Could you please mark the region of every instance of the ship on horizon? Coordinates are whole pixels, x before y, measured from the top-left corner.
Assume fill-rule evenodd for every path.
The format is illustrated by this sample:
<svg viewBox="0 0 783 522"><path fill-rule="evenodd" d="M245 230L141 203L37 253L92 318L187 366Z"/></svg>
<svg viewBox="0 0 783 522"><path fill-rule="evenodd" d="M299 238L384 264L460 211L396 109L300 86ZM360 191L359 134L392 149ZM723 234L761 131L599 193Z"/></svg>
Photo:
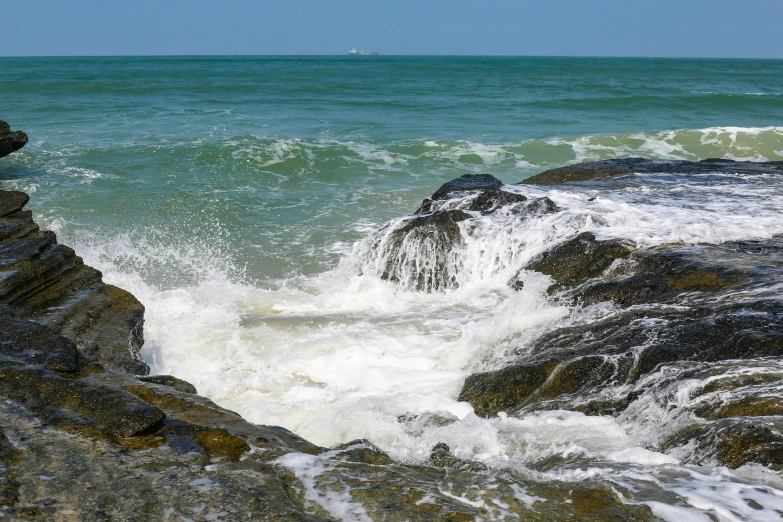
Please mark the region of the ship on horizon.
<svg viewBox="0 0 783 522"><path fill-rule="evenodd" d="M348 55L353 56L379 56L379 51L370 51L362 50L358 51L354 48L353 48L349 50Z"/></svg>

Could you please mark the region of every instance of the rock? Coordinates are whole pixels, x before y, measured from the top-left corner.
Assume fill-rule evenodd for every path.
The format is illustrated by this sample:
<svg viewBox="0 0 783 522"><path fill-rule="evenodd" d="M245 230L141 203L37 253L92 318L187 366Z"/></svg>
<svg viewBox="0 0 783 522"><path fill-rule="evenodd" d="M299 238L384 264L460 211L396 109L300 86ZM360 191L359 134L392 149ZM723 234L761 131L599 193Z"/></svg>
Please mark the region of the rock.
<svg viewBox="0 0 783 522"><path fill-rule="evenodd" d="M197 392L195 386L181 379L168 375L156 375L152 376L145 376L137 377L140 381L159 385L168 386L185 393L196 394Z"/></svg>
<svg viewBox="0 0 783 522"><path fill-rule="evenodd" d="M518 410L533 393L537 389L544 384L552 370L557 366L558 362L547 362L538 364L509 366L496 371L473 374L467 378L457 400L471 403L477 416L490 417L502 411L511 412Z"/></svg>
<svg viewBox="0 0 783 522"><path fill-rule="evenodd" d="M680 161L654 160L639 158L626 158L624 159L614 159L570 165L549 170L524 180L519 184L529 184L542 185L560 183L605 180L638 173L644 174L657 173L700 174L714 172L729 169L733 172L751 174L767 174L771 171L783 171L783 162L739 162L723 159L708 159L698 162Z"/></svg>
<svg viewBox="0 0 783 522"><path fill-rule="evenodd" d="M22 210L22 208L29 202L29 196L23 192L15 191L0 191L0 217L4 217L8 215Z"/></svg>
<svg viewBox="0 0 783 522"><path fill-rule="evenodd" d="M519 215L542 215L552 213L558 211L559 209L555 203L548 197L542 197L527 201L524 205L517 205L511 209L512 212Z"/></svg>
<svg viewBox="0 0 783 522"><path fill-rule="evenodd" d="M473 462L458 458L452 454L449 446L444 443L438 443L432 448L429 460L429 464L435 467L451 469L457 469L476 472L486 472L490 469L487 466L477 462Z"/></svg>
<svg viewBox="0 0 783 522"><path fill-rule="evenodd" d="M339 456L347 461L375 465L387 465L394 464L394 460L379 448L366 439L359 439L336 446L333 450L339 451Z"/></svg>
<svg viewBox="0 0 783 522"><path fill-rule="evenodd" d="M667 443L670 447L690 445L691 454L687 462L699 465L710 465L716 462L734 468L749 464L759 464L777 471L783 470L783 417L776 416L767 418L745 417L722 419L691 431L677 437Z"/></svg>
<svg viewBox="0 0 783 522"><path fill-rule="evenodd" d="M570 248L541 257L570 260L544 269L561 282L557 298L577 307L612 301L617 308L614 312L554 328L524 347L523 355L511 366L469 376L458 399L471 403L477 415L488 417L500 411L524 413L541 409L572 409L590 415L620 415L644 395L643 403L671 392L669 387L679 380L708 383L702 388L693 388L690 401L680 407L685 418L703 419L701 427L685 424L659 449L694 448L692 463L737 466L752 462L780 468L780 427L776 424L783 414L783 401L767 392L754 393L754 385L766 390L783 380L783 375L771 371L765 362L783 357L783 304L769 281L783 281L783 237L714 245L667 245L650 249L612 252L591 268L592 256L585 263L578 257L580 249ZM663 388L648 396L645 384L654 373ZM617 254L623 260L610 271L606 270ZM576 252L578 262L571 262L571 252ZM757 365L765 370L752 371Z"/></svg>
<svg viewBox="0 0 783 522"><path fill-rule="evenodd" d="M615 260L627 257L633 249L624 242L617 240L598 241L592 233L585 232L569 240L542 254L528 264L525 268L551 276L557 283L572 286L598 276L611 265Z"/></svg>
<svg viewBox="0 0 783 522"><path fill-rule="evenodd" d="M432 202L448 199L465 192L481 190L498 189L504 185L500 180L489 174L465 174L460 177L443 184L430 198L425 199L420 207L415 213L420 214L430 212Z"/></svg>
<svg viewBox="0 0 783 522"><path fill-rule="evenodd" d="M511 205L524 202L528 199L523 195L505 191L498 189L488 189L483 192L472 201L468 209L472 211L479 211L485 214L489 214L504 206Z"/></svg>
<svg viewBox="0 0 783 522"><path fill-rule="evenodd" d="M223 428L212 428L207 430L199 432L196 436L196 440L207 452L210 457L218 457L225 456L234 461L238 461L243 454L251 449L246 441L237 436L233 435Z"/></svg>
<svg viewBox="0 0 783 522"><path fill-rule="evenodd" d="M136 436L159 427L165 417L163 412L121 390L94 386L85 382L61 377L53 372L31 366L6 366L0 366L0 395L25 405L38 414L49 424L63 429L91 436L113 438L126 438Z"/></svg>
<svg viewBox="0 0 783 522"><path fill-rule="evenodd" d="M439 200L444 199L450 194L468 191L477 190L499 189L504 184L500 180L489 174L465 174L460 177L446 183L441 186L432 196L431 200Z"/></svg>
<svg viewBox="0 0 783 522"><path fill-rule="evenodd" d="M578 294L581 303L590 304L605 301L612 301L625 305L656 300L666 300L686 292L715 293L726 290L748 281L747 275L741 271L703 262L706 252L695 253L696 250L705 250L714 253L716 249L711 247L691 247L692 253L686 252L687 248L674 246L649 249L629 255L631 269L628 277L616 277L597 282L581 289Z"/></svg>
<svg viewBox="0 0 783 522"><path fill-rule="evenodd" d="M21 131L11 131L9 124L4 121L0 121L0 158L8 155L22 148L28 141L27 135Z"/></svg>
<svg viewBox="0 0 783 522"><path fill-rule="evenodd" d="M373 247L383 266L380 272L381 278L407 285L418 290L430 292L457 286L456 276L457 272L455 250L462 242L459 223L471 217L461 210L449 210L411 217L396 228L380 232Z"/></svg>
<svg viewBox="0 0 783 522"><path fill-rule="evenodd" d="M77 361L77 347L72 341L37 323L13 317L9 315L0 315L0 354L22 361L27 364L40 365L57 372L68 373L75 373L79 368Z"/></svg>
<svg viewBox="0 0 783 522"><path fill-rule="evenodd" d="M0 247L0 304L8 305L15 316L35 321L54 330L74 342L85 357L109 370L142 374L148 373L149 369L138 353L143 343L143 321L144 307L131 294L113 286L104 284L100 272L84 265L72 249L58 244L54 233L41 230L32 220L32 213L22 210L29 198L21 192L0 191Z"/></svg>

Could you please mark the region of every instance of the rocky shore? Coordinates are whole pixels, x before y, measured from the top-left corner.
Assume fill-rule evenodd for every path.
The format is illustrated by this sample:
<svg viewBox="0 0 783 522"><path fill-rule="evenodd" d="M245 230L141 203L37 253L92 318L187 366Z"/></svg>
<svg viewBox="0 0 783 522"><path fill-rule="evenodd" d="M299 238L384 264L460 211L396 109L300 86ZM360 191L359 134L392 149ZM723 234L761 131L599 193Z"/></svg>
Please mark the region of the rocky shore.
<svg viewBox="0 0 783 522"><path fill-rule="evenodd" d="M256 425L198 395L194 386L173 376L153 375L138 353L143 343L144 307L130 293L102 282L102 275L33 222L26 193L1 191L0 206L0 514L10 519L71 520L313 520L463 521L509 517L524 520L655 520L649 506L632 501L632 494L598 483L562 483L512 471L490 471L482 464L457 459L445 444L435 445L428 463L413 465L396 462L368 441L358 440L333 448L321 448L280 427ZM717 463L733 468L752 463L783 470L783 400L777 395L755 393L759 387L783 381L783 372L748 377L730 370L783 355L783 305L774 288L783 281L783 238L701 245L667 245L643 250L624 240L600 240L592 233L567 238L523 268L551 276L550 298L576 307L608 302L621 311L602 321L558 327L539 337L504 366L469 376L460 395L481 417L557 409L612 416L633 415L644 397L674 382L711 373L710 385L695 391L703 397L689 417L649 449L666 452L683 449L684 461L695 464ZM446 261L462 239L460 224L504 209L524 217L558 213L558 207L550 199L523 196L489 175L466 175L442 186L401 226L375 244L384 259L380 277L426 291L439 291L459 284ZM754 173L783 173L783 163L664 162L630 159L578 165L549 171L525 181L526 185L581 182L653 172L699 173L725 169ZM438 251L430 267L416 266L410 256L412 246ZM15 147L22 139L0 123L0 154ZM435 417L418 422L451 422ZM517 278L508 284L518 289L523 285ZM542 470L559 462L540 463Z"/></svg>

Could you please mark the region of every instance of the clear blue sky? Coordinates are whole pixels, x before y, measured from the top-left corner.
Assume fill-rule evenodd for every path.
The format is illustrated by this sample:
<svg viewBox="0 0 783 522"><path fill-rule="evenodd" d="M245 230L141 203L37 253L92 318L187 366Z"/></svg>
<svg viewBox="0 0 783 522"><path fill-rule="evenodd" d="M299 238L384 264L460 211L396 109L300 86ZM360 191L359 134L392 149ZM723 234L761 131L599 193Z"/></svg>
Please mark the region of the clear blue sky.
<svg viewBox="0 0 783 522"><path fill-rule="evenodd" d="M344 54L350 47L379 51L383 54L447 54L750 57L783 59L783 0L500 0L496 1L432 0L357 1L323 0L133 0L1 0L0 19L0 56L48 55L311 54Z"/></svg>

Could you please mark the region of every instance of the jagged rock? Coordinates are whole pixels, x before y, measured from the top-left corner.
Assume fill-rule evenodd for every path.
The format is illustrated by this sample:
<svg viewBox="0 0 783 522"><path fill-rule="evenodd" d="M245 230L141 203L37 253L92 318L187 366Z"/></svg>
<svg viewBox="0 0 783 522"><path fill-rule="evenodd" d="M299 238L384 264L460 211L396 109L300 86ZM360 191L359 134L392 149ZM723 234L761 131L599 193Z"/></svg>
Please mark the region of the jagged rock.
<svg viewBox="0 0 783 522"><path fill-rule="evenodd" d="M0 158L8 155L22 148L28 141L27 135L21 131L11 131L9 124L4 121L0 121Z"/></svg>
<svg viewBox="0 0 783 522"><path fill-rule="evenodd" d="M470 403L473 407L476 414L485 417L490 417L502 411L511 412L518 410L533 393L537 389L545 383L550 372L558 365L557 361L530 365L512 365L496 371L473 374L467 378L457 400Z"/></svg>
<svg viewBox="0 0 783 522"><path fill-rule="evenodd" d="M419 214L431 212L431 206L433 201L437 201L444 200L464 192L479 190L483 190L498 189L503 186L503 182L489 174L465 174L460 177L443 184L430 198L425 199L420 207L415 213Z"/></svg>
<svg viewBox="0 0 783 522"><path fill-rule="evenodd" d="M531 355L506 368L472 375L465 382L459 398L470 403L478 415L491 416L500 411L514 412L518 410L572 408L591 414L615 414L627 408L639 395L630 394L625 400L580 402L572 399L589 391L635 382L665 365L685 361L711 363L783 356L783 304L775 297L756 293L754 298L736 302L714 299L726 293L757 289L760 282L783 279L783 238L717 245L671 246L635 251L627 255L628 267L619 274L601 274L600 268L609 264L613 256L606 256L597 269L576 271L581 279L565 269L558 277L573 284L559 295L571 304L591 304L609 300L628 308L599 320L559 328L541 336L525 351ZM781 411L778 401L746 400L738 403L707 404L695 412L704 418L715 419L736 416L779 415ZM656 303L653 307L638 307L648 303Z"/></svg>
<svg viewBox="0 0 783 522"><path fill-rule="evenodd" d="M777 471L783 470L783 417L741 417L722 419L680 435L666 442L666 446L673 447L691 445L691 454L686 461L699 465L709 465L717 463L733 468L753 463L769 467Z"/></svg>
<svg viewBox="0 0 783 522"><path fill-rule="evenodd" d="M472 201L468 209L472 211L480 211L485 214L489 214L504 206L521 203L527 200L525 196L518 194L497 189L488 189L483 192Z"/></svg>
<svg viewBox="0 0 783 522"><path fill-rule="evenodd" d="M15 367L17 366L0 366L0 395L18 401L37 413L50 424L71 431L88 435L103 436L110 438L126 438L135 436L153 429L161 424L166 415L160 409L151 406L120 390L96 387L84 382L61 377L55 373L31 366Z"/></svg>
<svg viewBox="0 0 783 522"><path fill-rule="evenodd" d="M376 465L388 465L394 463L393 459L379 448L366 439L359 439L338 445L333 449L339 451L340 458L353 462Z"/></svg>
<svg viewBox="0 0 783 522"><path fill-rule="evenodd" d="M190 383L181 379L168 375L153 375L149 376L142 376L138 377L139 381L171 387L175 389L186 393L197 394L196 388Z"/></svg>
<svg viewBox="0 0 783 522"><path fill-rule="evenodd" d="M716 293L748 281L747 274L739 270L704 262L705 257L691 255L685 252L685 247L660 247L630 255L633 267L628 277L616 277L596 282L579 290L578 299L585 304L610 301L626 305L654 300L665 300L685 292Z"/></svg>
<svg viewBox="0 0 783 522"><path fill-rule="evenodd" d="M558 283L562 285L573 285L598 276L611 265L615 260L627 257L633 248L624 242L616 240L598 241L593 233L585 232L569 240L542 254L528 264L525 269L542 273L550 276Z"/></svg>
<svg viewBox="0 0 783 522"><path fill-rule="evenodd" d="M421 291L434 291L456 286L456 275L454 263L455 250L462 241L458 223L471 217L464 212L459 210L449 210L411 217L399 227L392 230L385 236L385 231L381 231L380 241L375 247L378 256L383 260L382 279L398 282L409 285Z"/></svg>
<svg viewBox="0 0 783 522"><path fill-rule="evenodd" d="M555 203L548 197L540 197L528 201L523 205L518 205L512 208L512 212L521 215L542 215L552 213L558 211L559 209Z"/></svg>
<svg viewBox="0 0 783 522"><path fill-rule="evenodd" d="M29 196L23 192L15 191L0 191L0 217L4 217L8 215L22 210L22 208L29 202Z"/></svg>
<svg viewBox="0 0 783 522"><path fill-rule="evenodd" d="M225 456L234 461L238 461L243 454L250 450L250 448L246 441L240 437L233 435L223 428L213 428L199 432L196 436L196 440L207 452L211 458Z"/></svg>
<svg viewBox="0 0 783 522"><path fill-rule="evenodd" d="M733 172L752 174L768 173L775 170L783 172L783 162L740 162L724 159L706 159L698 162L659 160L655 160L639 158L627 158L623 159L614 159L570 165L549 170L524 180L519 184L532 184L541 185L570 182L602 180L638 173L657 173L698 174L719 171L729 169Z"/></svg>

